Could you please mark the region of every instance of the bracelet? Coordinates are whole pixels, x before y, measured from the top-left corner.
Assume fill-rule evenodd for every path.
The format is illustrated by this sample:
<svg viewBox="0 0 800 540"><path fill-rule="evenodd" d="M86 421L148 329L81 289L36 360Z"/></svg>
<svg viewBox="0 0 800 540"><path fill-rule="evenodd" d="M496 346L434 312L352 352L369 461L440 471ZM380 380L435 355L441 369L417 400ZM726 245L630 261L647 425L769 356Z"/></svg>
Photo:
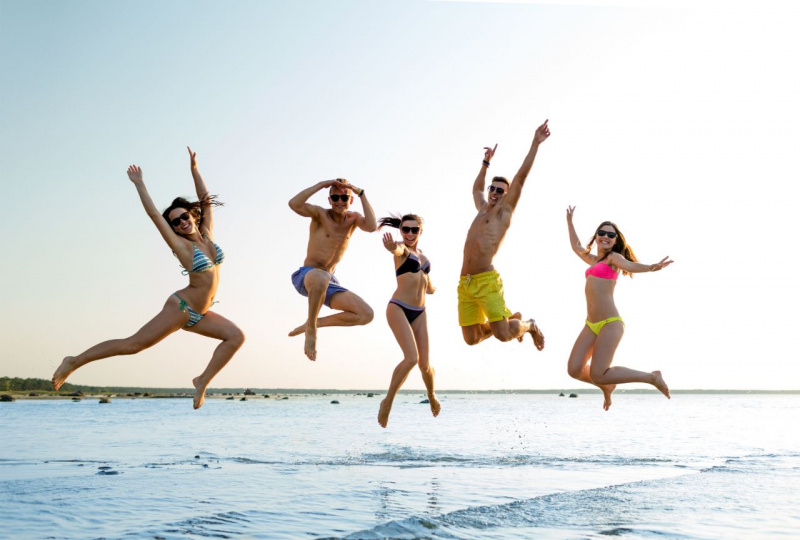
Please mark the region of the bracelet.
<svg viewBox="0 0 800 540"><path fill-rule="evenodd" d="M482 161L483 165L484 165L488 168L490 165L489 161L485 160Z"/></svg>
<svg viewBox="0 0 800 540"><path fill-rule="evenodd" d="M360 199L363 195L364 195L365 191L362 187L358 195Z"/></svg>

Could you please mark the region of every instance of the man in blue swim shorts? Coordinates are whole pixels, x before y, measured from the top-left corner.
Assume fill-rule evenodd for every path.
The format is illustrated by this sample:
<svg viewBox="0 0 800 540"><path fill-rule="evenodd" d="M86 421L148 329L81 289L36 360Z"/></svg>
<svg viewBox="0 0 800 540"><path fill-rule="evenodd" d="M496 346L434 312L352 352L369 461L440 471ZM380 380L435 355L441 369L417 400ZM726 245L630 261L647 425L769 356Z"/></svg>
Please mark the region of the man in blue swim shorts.
<svg viewBox="0 0 800 540"><path fill-rule="evenodd" d="M308 298L308 316L306 322L290 332L289 337L305 333L305 354L313 362L316 358L317 329L321 327L365 325L373 319L373 311L367 303L356 294L341 286L333 274L336 266L342 259L356 226L367 232L377 231L377 220L363 189L354 186L342 178L320 182L302 191L289 201L290 208L299 215L311 218L310 234L306 258L302 267L292 274L292 282L299 293ZM312 195L329 187L329 201L331 208L327 209L306 202ZM355 193L361 201L364 215L348 210ZM340 312L332 315L319 318L319 313L323 304Z"/></svg>

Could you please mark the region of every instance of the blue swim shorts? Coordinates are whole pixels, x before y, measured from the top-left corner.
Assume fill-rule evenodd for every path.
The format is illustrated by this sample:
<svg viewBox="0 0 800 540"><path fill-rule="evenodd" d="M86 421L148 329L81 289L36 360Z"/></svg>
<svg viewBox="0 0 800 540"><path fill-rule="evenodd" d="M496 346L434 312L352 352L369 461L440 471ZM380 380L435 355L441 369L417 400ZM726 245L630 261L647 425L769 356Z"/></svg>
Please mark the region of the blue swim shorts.
<svg viewBox="0 0 800 540"><path fill-rule="evenodd" d="M296 290L303 296L308 297L308 293L305 287L304 282L305 275L315 267L305 266L300 268L291 275L292 282ZM333 295L340 292L346 292L349 290L339 285L337 278L332 274L330 274L330 281L325 296L324 305L330 308L330 300Z"/></svg>

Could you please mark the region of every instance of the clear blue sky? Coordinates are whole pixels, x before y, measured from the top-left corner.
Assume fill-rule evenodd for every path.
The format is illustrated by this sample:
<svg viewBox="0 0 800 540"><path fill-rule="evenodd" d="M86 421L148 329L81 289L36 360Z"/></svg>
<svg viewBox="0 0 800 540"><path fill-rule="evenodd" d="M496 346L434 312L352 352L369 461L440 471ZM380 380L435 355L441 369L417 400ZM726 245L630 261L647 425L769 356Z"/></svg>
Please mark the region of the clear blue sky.
<svg viewBox="0 0 800 540"><path fill-rule="evenodd" d="M401 356L383 315L394 286L392 261L376 234L357 233L336 275L375 308L376 320L364 328L321 330L318 362L310 363L302 353L302 340L285 334L305 319L306 301L293 290L288 276L303 262L309 222L288 210L289 197L320 180L342 176L367 189L377 213L416 211L427 219L420 246L434 262L432 277L439 290L428 302L433 362L441 388L553 388L578 386L566 375L566 359L585 318L583 264L569 249L564 214L567 205L577 205L576 224L584 241L601 220L615 220L645 263L670 255L677 263L662 272L619 281L616 298L627 329L615 363L641 369L661 369L673 388L799 388L800 382L792 325L797 305L798 164L799 12L793 3L642 2L633 10L627 2L541 3L460 2L192 2L0 1L0 180L7 200L0 215L5 247L3 308L0 312L0 375L49 377L64 355L77 353L101 340L130 335L157 312L168 295L186 284L177 263L144 213L124 170L132 163L140 165L157 206L193 192L185 146L192 145L209 187L228 205L217 213L216 238L227 254L215 309L243 327L249 340L213 386L381 388ZM464 345L457 325L455 292L465 232L474 214L470 191L486 145L500 143L491 172L512 177L524 156L535 128L548 117L553 135L543 146L496 264L504 279L508 306L538 320L547 338L547 349L536 354L531 343ZM215 343L181 332L138 356L98 361L73 374L70 383L185 387L206 363ZM406 387L421 388L420 376L412 374Z"/></svg>

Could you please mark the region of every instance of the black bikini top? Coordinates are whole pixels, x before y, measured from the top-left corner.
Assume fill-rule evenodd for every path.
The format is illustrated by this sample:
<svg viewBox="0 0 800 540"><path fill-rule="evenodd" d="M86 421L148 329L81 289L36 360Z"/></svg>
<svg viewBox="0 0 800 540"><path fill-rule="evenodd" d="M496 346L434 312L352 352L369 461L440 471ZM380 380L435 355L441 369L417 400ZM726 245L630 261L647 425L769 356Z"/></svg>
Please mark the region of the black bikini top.
<svg viewBox="0 0 800 540"><path fill-rule="evenodd" d="M430 261L426 261L423 265L420 265L420 260L414 253L409 253L408 257L396 271L396 277L409 272L418 273L421 269L424 273L429 274L431 266Z"/></svg>

